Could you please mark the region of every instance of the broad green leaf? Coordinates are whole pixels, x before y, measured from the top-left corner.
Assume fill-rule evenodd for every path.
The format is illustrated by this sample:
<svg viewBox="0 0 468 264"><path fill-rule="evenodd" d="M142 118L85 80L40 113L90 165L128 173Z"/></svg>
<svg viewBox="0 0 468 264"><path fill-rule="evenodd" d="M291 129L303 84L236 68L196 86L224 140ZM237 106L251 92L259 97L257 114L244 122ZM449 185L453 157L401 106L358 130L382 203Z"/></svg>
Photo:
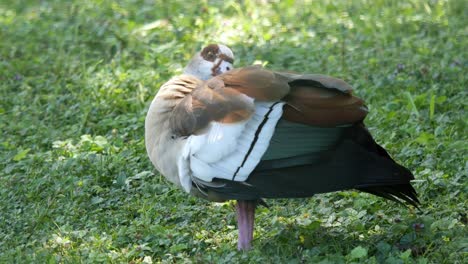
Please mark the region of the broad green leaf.
<svg viewBox="0 0 468 264"><path fill-rule="evenodd" d="M358 246L353 249L349 255L352 260L358 259L366 257L368 253L367 249L360 246Z"/></svg>
<svg viewBox="0 0 468 264"><path fill-rule="evenodd" d="M30 151L32 149L28 148L23 150L22 150L17 153L13 158L14 161L19 161L25 158Z"/></svg>

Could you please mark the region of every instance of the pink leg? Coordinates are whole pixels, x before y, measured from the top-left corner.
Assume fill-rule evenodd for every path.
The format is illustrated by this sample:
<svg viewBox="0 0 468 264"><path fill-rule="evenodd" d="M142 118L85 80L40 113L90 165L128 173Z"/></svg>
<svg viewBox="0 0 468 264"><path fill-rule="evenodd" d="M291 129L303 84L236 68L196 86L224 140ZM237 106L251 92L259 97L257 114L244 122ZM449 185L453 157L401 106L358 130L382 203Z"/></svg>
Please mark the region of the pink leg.
<svg viewBox="0 0 468 264"><path fill-rule="evenodd" d="M239 233L238 238L238 250L249 250L251 247L251 242L253 239L254 221L255 213L255 209L258 201L248 200L238 200L236 206L238 226Z"/></svg>

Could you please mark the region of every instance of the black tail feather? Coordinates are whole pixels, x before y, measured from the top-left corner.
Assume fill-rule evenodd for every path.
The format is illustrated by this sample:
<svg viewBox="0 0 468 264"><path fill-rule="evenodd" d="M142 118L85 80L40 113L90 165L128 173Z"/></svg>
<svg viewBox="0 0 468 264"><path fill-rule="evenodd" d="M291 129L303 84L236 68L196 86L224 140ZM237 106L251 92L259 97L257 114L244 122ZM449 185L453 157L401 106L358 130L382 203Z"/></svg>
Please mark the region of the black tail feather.
<svg viewBox="0 0 468 264"><path fill-rule="evenodd" d="M358 190L365 192L391 200L399 203L404 204L402 201L406 202L414 207L419 208L420 203L418 198L416 192L412 186L408 183L409 184L401 184L381 186L365 187L357 187Z"/></svg>
<svg viewBox="0 0 468 264"><path fill-rule="evenodd" d="M349 134L353 141L354 141L369 151L394 163L394 166L398 168L401 176L390 179L386 182L379 178L375 178L376 182L372 182L372 179L370 179L356 188L356 189L376 195L399 203L404 204L403 201L418 208L420 203L417 197L417 193L410 183L414 178L413 174L406 168L396 163L384 148L377 144L365 126L361 123L349 128L352 130Z"/></svg>

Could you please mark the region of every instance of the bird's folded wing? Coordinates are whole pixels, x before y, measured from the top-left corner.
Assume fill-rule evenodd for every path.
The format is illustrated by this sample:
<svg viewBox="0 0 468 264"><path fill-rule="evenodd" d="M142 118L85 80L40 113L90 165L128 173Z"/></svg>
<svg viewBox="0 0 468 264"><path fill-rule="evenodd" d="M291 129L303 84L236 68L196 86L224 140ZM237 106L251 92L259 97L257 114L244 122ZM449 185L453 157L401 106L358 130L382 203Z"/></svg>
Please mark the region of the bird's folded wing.
<svg viewBox="0 0 468 264"><path fill-rule="evenodd" d="M311 125L328 127L333 126L354 123L363 120L368 111L361 99L352 95L352 90L351 86L342 80L329 76L317 74L298 74L282 72L269 71L258 65L255 65L230 71L214 78L222 80L225 86L231 88L259 101L286 101L283 118L289 121Z"/></svg>
<svg viewBox="0 0 468 264"><path fill-rule="evenodd" d="M328 76L312 74L303 75L278 72L274 73L282 78L286 78L290 87L290 91L283 99L286 103L284 110L283 119L290 121L314 126L331 127L358 122L364 119L368 112L363 100L352 95L352 88L345 82L339 79Z"/></svg>

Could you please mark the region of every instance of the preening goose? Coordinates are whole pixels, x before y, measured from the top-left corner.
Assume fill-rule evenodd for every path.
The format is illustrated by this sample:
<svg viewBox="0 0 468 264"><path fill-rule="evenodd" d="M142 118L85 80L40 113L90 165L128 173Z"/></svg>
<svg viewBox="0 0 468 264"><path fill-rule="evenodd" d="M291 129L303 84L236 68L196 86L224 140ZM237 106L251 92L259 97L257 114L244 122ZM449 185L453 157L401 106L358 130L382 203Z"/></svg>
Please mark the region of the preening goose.
<svg viewBox="0 0 468 264"><path fill-rule="evenodd" d="M231 50L223 45L211 44L195 55L186 68L184 74L171 79L160 88L149 109L145 123L145 137L147 152L153 164L162 175L188 192L211 201L237 200L236 208L239 232L238 248L244 250L249 249L252 242L255 207L262 198L280 198L309 197L315 194L350 189L356 189L399 202L403 201L415 206L420 203L410 182L414 177L409 170L393 161L384 149L375 142L363 123L368 111L362 100L352 95L352 88L344 81L324 75L283 73L267 70L260 66L255 66L233 69L234 56Z"/></svg>

